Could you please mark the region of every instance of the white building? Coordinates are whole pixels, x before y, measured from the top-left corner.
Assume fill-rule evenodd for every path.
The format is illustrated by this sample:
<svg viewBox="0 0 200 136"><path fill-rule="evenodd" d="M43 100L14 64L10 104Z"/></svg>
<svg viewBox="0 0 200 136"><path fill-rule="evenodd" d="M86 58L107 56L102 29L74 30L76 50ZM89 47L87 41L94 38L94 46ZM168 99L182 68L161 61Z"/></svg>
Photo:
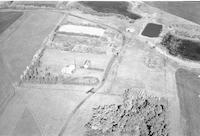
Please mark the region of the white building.
<svg viewBox="0 0 200 136"><path fill-rule="evenodd" d="M90 60L86 60L84 63L83 67L86 69L88 69L91 65L91 61Z"/></svg>
<svg viewBox="0 0 200 136"><path fill-rule="evenodd" d="M78 25L66 24L68 25L64 25L60 26L58 31L61 32L72 33L83 34L98 36L100 37L104 35L104 32L105 30L101 28L95 27L84 26Z"/></svg>
<svg viewBox="0 0 200 136"><path fill-rule="evenodd" d="M76 69L76 66L74 65L69 65L64 67L63 67L61 71L62 75L70 75L74 73Z"/></svg>

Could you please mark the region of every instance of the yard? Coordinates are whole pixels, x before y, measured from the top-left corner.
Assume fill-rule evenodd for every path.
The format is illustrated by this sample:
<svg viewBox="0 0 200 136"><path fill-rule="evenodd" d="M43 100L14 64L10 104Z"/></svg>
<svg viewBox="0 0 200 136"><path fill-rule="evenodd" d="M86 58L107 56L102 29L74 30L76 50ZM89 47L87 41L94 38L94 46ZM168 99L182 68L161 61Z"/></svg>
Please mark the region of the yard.
<svg viewBox="0 0 200 136"><path fill-rule="evenodd" d="M105 69L107 66L110 59L107 59L112 56L101 55L97 55L88 53L79 53L69 52L53 49L46 49L42 58L41 59L41 68L44 69L48 69L48 70L52 75L59 76L63 74L62 71L63 68L70 65L74 65L76 66L75 71L72 75L69 76L70 80L71 80L73 79L77 81L72 82L75 83L79 80L84 80L88 79L88 80L93 78L93 80L95 79L101 80ZM91 64L89 68L83 68L85 61L89 61L91 62ZM71 81L67 82L66 81L67 84Z"/></svg>

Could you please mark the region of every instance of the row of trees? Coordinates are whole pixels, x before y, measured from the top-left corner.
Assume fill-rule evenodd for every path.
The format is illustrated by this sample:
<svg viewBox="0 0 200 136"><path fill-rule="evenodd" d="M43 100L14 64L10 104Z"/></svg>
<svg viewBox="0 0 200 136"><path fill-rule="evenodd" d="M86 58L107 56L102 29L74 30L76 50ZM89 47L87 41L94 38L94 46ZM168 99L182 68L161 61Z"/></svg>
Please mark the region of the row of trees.
<svg viewBox="0 0 200 136"><path fill-rule="evenodd" d="M21 77L22 82L40 83L46 84L48 83L52 84L56 84L58 81L58 77L53 75L50 72L49 73L47 68L44 70L43 70L39 67L41 67L41 62L40 60L43 55L45 48L41 48L41 49L37 51L37 52L33 57L33 59L31 65L27 67L27 68L24 73Z"/></svg>
<svg viewBox="0 0 200 136"><path fill-rule="evenodd" d="M49 72L46 72L43 76L42 74L38 72L38 68L36 67L32 69L24 76L24 81L27 82L37 83L44 84L56 84L58 81L58 77L53 75Z"/></svg>

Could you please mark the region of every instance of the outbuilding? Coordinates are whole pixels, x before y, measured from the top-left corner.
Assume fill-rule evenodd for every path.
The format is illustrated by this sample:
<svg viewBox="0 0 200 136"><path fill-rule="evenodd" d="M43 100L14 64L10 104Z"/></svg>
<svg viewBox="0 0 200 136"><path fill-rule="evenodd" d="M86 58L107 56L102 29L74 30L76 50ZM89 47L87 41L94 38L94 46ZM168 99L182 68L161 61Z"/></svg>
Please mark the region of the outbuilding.
<svg viewBox="0 0 200 136"><path fill-rule="evenodd" d="M132 32L131 33L135 32L135 29L133 28L126 28L127 33L128 32Z"/></svg>
<svg viewBox="0 0 200 136"><path fill-rule="evenodd" d="M86 60L84 63L83 67L86 69L88 69L91 65L91 61L90 60Z"/></svg>

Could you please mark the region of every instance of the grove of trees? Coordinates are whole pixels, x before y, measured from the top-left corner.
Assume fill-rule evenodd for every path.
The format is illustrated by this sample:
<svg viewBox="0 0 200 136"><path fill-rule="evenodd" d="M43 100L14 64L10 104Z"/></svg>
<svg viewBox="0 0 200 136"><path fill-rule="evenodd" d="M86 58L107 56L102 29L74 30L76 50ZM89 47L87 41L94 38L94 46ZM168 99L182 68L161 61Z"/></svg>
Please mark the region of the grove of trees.
<svg viewBox="0 0 200 136"><path fill-rule="evenodd" d="M85 126L87 130L85 134L85 136L168 136L169 134L168 108L168 103L166 99L146 95L141 93L133 94L134 90L130 89L129 89L125 91L123 99L123 104L119 105L114 104L110 105L99 106L93 109L93 114L91 119Z"/></svg>

